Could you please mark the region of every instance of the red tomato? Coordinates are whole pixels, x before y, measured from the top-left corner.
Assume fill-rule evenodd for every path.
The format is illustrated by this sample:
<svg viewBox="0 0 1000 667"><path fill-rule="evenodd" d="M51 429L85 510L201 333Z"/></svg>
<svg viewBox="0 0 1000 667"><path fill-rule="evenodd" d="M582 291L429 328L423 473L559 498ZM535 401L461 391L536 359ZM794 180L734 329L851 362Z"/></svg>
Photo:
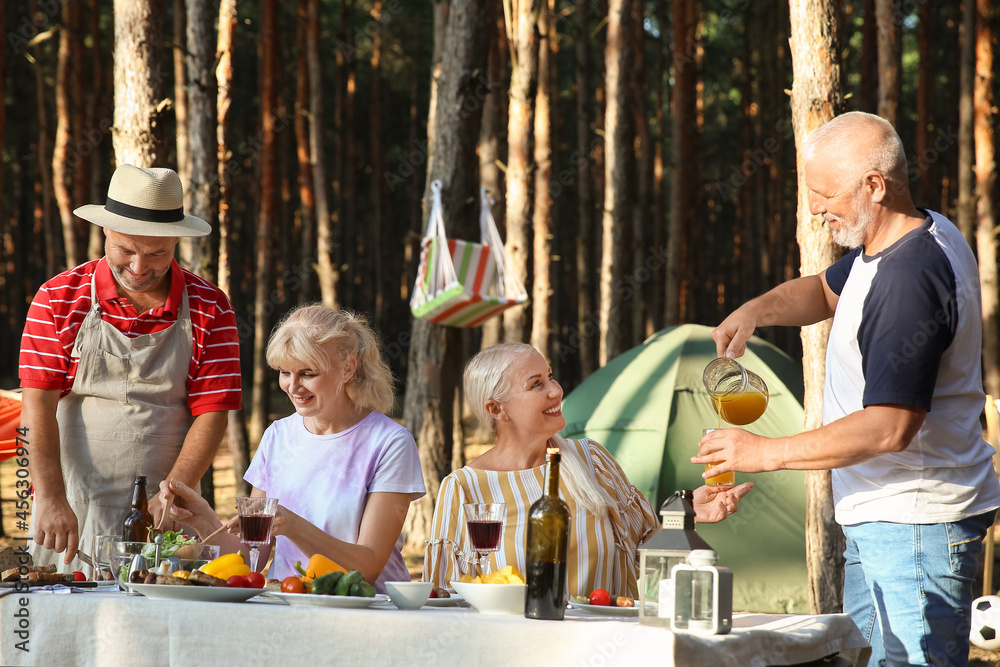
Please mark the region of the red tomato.
<svg viewBox="0 0 1000 667"><path fill-rule="evenodd" d="M247 588L247 577L242 575L234 575L227 579L227 586L234 588Z"/></svg>
<svg viewBox="0 0 1000 667"><path fill-rule="evenodd" d="M252 588L264 588L266 583L264 576L258 572L251 572L250 574L246 575L247 587Z"/></svg>
<svg viewBox="0 0 1000 667"><path fill-rule="evenodd" d="M75 571L71 574L73 574L73 582L79 582L86 581L86 576L80 571Z"/></svg>
<svg viewBox="0 0 1000 667"><path fill-rule="evenodd" d="M305 589L301 578L297 576L289 576L282 580L281 587L281 592L288 593L305 593Z"/></svg>
<svg viewBox="0 0 1000 667"><path fill-rule="evenodd" d="M610 606L611 602L610 594L605 589L596 589L590 594L589 602L591 605L602 606Z"/></svg>

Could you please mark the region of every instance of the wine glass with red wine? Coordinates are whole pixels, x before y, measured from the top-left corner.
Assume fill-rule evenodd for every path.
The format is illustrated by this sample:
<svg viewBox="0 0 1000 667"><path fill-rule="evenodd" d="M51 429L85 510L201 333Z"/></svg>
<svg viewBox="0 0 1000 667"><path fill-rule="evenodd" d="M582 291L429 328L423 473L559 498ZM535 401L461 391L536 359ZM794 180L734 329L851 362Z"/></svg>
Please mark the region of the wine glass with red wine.
<svg viewBox="0 0 1000 667"><path fill-rule="evenodd" d="M256 497L238 497L237 502L237 507L240 523L241 542L250 547L250 570L256 573L259 554L258 547L266 545L270 542L272 524L278 505L278 498Z"/></svg>
<svg viewBox="0 0 1000 667"><path fill-rule="evenodd" d="M498 550L502 536L504 524L506 520L506 505L502 503L465 503L463 507L466 519L469 538L475 553L474 563L479 565L480 573L488 572L488 559L484 554Z"/></svg>

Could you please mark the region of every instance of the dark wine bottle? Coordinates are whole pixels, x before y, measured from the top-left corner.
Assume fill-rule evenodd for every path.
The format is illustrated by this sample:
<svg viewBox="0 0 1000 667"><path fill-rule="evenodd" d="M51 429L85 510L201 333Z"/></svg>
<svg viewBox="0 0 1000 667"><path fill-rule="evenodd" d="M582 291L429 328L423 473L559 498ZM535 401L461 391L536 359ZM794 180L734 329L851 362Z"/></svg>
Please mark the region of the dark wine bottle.
<svg viewBox="0 0 1000 667"><path fill-rule="evenodd" d="M563 620L566 604L567 570L567 556L569 540L570 518L568 506L558 495L560 454L558 448L548 448L546 457L545 494L530 507L528 518L526 559L527 563L526 582L525 618Z"/></svg>
<svg viewBox="0 0 1000 667"><path fill-rule="evenodd" d="M143 542L148 541L148 534L153 525L153 518L148 509L148 500L146 492L146 476L137 476L134 481L132 494L131 507L124 516L122 526L122 541Z"/></svg>

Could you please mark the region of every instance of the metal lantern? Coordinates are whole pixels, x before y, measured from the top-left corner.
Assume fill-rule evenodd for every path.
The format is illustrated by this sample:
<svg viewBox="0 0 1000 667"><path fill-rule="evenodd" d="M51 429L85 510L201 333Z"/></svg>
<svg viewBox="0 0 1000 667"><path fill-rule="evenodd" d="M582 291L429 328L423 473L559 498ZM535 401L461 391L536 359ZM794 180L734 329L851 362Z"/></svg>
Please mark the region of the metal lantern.
<svg viewBox="0 0 1000 667"><path fill-rule="evenodd" d="M671 572L675 565L686 562L691 551L698 549L712 549L695 531L695 512L693 506L693 493L689 491L677 491L665 501L660 510L663 521L661 528L647 539L638 549L640 560L640 574L638 583L639 605L639 623L670 628L673 611Z"/></svg>

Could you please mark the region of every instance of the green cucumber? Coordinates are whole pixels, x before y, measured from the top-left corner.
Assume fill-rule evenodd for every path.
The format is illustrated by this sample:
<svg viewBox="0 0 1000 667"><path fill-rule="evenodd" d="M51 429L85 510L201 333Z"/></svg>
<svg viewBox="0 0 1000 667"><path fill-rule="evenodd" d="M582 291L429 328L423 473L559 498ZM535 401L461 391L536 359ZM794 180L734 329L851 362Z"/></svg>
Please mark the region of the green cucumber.
<svg viewBox="0 0 1000 667"><path fill-rule="evenodd" d="M338 580L335 588L333 594L343 596L349 595L352 586L362 581L363 577L361 572L356 570L351 570L345 574Z"/></svg>

